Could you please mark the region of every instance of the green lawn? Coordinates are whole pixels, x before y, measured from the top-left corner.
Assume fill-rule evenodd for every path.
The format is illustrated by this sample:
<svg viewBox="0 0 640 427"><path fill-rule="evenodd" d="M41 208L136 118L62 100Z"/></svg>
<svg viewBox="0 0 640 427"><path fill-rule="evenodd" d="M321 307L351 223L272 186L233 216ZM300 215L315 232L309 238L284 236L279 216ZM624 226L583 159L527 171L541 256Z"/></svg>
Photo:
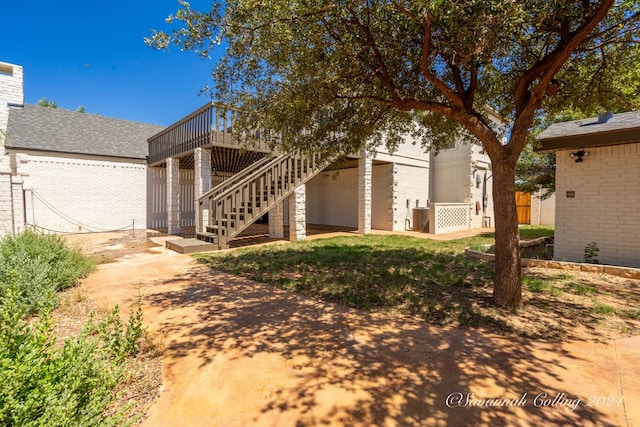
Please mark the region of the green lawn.
<svg viewBox="0 0 640 427"><path fill-rule="evenodd" d="M212 268L229 272L263 282L276 284L280 287L366 310L395 311L410 314L418 314L426 318L439 318L461 315L461 307L455 307L457 298L451 298L449 303L443 303L441 296L446 293L462 293L469 296L486 293L492 277L491 265L470 259L462 255L464 244L460 241L445 243L399 236L370 236L339 237L238 251L232 256L199 256Z"/></svg>
<svg viewBox="0 0 640 427"><path fill-rule="evenodd" d="M494 235L490 233L475 237L446 242L395 235L387 236L373 235L340 237L296 242L287 244L240 249L232 252L200 254L195 258L212 268L325 300L364 310L416 317L440 325L483 327L496 332L557 339L567 335L562 326L550 328L546 321L542 328L527 323L513 322L513 315L493 306L491 299L493 283L493 264L470 258L464 255L465 247L478 247L494 243ZM565 286L572 276L559 273L554 277L524 278L523 285L528 314L534 324L547 314L551 322L562 310L567 298L577 294L575 285ZM521 239L527 239L553 235L553 227L526 226L521 228ZM585 302L584 311L593 313L593 304L590 300ZM578 312L567 314L579 316L581 307L572 302L572 307L577 307Z"/></svg>

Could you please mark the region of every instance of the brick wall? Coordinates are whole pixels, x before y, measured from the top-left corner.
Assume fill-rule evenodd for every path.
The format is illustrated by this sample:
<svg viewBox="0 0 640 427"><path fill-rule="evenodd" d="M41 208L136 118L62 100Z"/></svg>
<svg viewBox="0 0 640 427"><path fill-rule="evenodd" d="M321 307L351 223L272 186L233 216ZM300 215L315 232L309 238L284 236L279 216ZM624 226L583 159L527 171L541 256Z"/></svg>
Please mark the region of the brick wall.
<svg viewBox="0 0 640 427"><path fill-rule="evenodd" d="M0 237L12 233L13 227L13 220L11 184L11 175L7 173L0 173Z"/></svg>
<svg viewBox="0 0 640 427"><path fill-rule="evenodd" d="M86 156L63 157L54 155L30 154L24 170L29 174L24 177L26 204L31 206L26 222L41 227L62 232L78 232L112 230L131 226L134 219L137 228L146 228L146 164L142 161L136 163Z"/></svg>
<svg viewBox="0 0 640 427"><path fill-rule="evenodd" d="M540 192L532 194L531 203L531 225L555 225L555 193L548 198L543 200L540 197Z"/></svg>
<svg viewBox="0 0 640 427"><path fill-rule="evenodd" d="M579 164L569 157L572 150L563 150L556 153L557 164L556 181L556 217L554 254L556 259L579 262L584 261L584 248L589 242L596 241L599 248L599 263L611 264L634 267L640 267L640 180L640 143L613 146L588 148L589 155ZM567 192L574 192L574 197L567 197Z"/></svg>
<svg viewBox="0 0 640 427"><path fill-rule="evenodd" d="M15 209L19 209L22 207L20 203L15 201L13 195L14 191L21 193L19 186L12 184L11 167L9 156L5 156L4 147L8 118L9 108L8 104L21 104L24 102L23 79L23 71L22 67L16 65L0 62L0 237L21 229L16 227L13 215Z"/></svg>
<svg viewBox="0 0 640 427"><path fill-rule="evenodd" d="M460 144L454 148L442 151L433 157L431 165L433 169L433 181L431 199L433 202L446 203L468 203L470 200L471 168L471 151L468 145Z"/></svg>
<svg viewBox="0 0 640 427"><path fill-rule="evenodd" d="M382 230L393 230L394 214L393 208L394 200L393 194L394 174L394 168L392 163L373 165L372 180L372 228Z"/></svg>
<svg viewBox="0 0 640 427"><path fill-rule="evenodd" d="M469 203L469 222L470 228L479 228L489 224L495 225L492 192L493 184L492 173L489 168L490 160L479 145L457 143L454 148L441 151L438 155L433 157L432 162L433 171L432 180L432 201L436 203ZM486 206L483 211L483 188L487 197Z"/></svg>
<svg viewBox="0 0 640 427"><path fill-rule="evenodd" d="M429 172L428 168L398 164L394 164L394 184L393 203L392 207L393 211L393 225L392 230L405 230L410 224L406 220L412 218L413 208L418 207L427 207L427 201L429 197ZM409 208L407 208L407 200L409 204Z"/></svg>

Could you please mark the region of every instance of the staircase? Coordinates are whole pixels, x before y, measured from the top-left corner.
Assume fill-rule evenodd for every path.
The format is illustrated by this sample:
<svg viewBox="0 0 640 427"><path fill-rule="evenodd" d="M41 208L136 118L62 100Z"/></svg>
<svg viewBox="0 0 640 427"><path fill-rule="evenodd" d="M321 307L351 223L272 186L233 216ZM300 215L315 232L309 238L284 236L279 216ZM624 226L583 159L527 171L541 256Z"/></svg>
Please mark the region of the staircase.
<svg viewBox="0 0 640 427"><path fill-rule="evenodd" d="M275 156L266 156L198 198L197 207L199 216L196 226L196 235L198 239L215 244L220 249L227 248L230 240L236 237L273 207L291 194L299 186L304 184L325 168L326 164L320 161L320 155L304 155L297 152Z"/></svg>

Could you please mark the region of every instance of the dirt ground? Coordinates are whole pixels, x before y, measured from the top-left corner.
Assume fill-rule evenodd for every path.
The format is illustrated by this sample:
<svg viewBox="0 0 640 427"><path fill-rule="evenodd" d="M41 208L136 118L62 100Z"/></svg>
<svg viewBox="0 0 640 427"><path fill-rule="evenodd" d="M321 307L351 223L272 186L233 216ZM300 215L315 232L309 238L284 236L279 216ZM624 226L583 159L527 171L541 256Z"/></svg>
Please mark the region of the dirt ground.
<svg viewBox="0 0 640 427"><path fill-rule="evenodd" d="M106 236L101 240L78 237L75 243L107 261L82 282L87 300L106 309L118 303L127 313L127 307L140 296L151 339L162 354L162 383L158 399L149 411L144 426L344 425L422 426L513 425L525 426L554 425L617 426L640 425L640 340L636 337L600 343L586 342L557 343L504 337L476 330L436 327L410 319L370 314L310 299L266 285L210 270L191 259L145 242L145 238Z"/></svg>
<svg viewBox="0 0 640 427"><path fill-rule="evenodd" d="M162 382L162 362L160 350L151 339L145 338L141 343L141 349L135 358L129 358L125 363L125 375L123 381L116 391L117 398L111 410L114 411L129 406L128 414L138 419L137 424L145 420L150 407L156 402ZM161 245L148 239L146 232L125 232L117 233L83 234L69 235L65 238L71 245L80 249L99 264L126 263L126 259L134 254L151 253L153 248L162 249ZM61 293L58 308L54 311L55 332L59 345L71 337L79 334L91 315L97 320L102 318L113 308L113 304L103 301L100 305L82 282L79 286L68 289ZM121 310L125 321L129 311L130 304L124 304Z"/></svg>

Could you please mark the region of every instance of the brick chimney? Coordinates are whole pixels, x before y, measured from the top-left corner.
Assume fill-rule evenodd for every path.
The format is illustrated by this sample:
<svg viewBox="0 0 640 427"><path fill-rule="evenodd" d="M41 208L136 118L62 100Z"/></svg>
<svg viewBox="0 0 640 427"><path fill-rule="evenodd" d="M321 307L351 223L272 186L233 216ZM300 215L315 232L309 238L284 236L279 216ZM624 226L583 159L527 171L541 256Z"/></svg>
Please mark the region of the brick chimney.
<svg viewBox="0 0 640 427"><path fill-rule="evenodd" d="M24 102L24 90L23 67L5 62L0 62L0 131L6 131L7 127L9 108L12 106L23 106ZM4 145L3 138L0 138L0 144Z"/></svg>

